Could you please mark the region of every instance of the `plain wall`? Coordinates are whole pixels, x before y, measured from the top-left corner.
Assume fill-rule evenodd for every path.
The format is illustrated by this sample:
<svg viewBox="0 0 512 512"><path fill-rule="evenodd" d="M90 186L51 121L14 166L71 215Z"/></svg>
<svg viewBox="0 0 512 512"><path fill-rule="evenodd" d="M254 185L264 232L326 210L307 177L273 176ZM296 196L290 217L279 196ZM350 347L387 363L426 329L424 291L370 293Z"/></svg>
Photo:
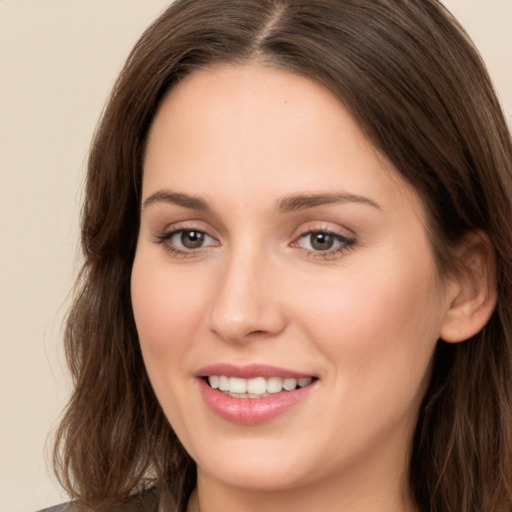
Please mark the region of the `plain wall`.
<svg viewBox="0 0 512 512"><path fill-rule="evenodd" d="M69 382L61 346L62 320L68 304L67 296L78 268L78 218L87 152L92 133L111 86L130 49L144 28L168 4L170 0L0 0L0 401L0 512L29 512L67 499L47 469L48 435L55 426L69 391ZM512 0L446 0L446 4L465 26L484 56L510 120L512 111L512 67L510 58L512 47Z"/></svg>

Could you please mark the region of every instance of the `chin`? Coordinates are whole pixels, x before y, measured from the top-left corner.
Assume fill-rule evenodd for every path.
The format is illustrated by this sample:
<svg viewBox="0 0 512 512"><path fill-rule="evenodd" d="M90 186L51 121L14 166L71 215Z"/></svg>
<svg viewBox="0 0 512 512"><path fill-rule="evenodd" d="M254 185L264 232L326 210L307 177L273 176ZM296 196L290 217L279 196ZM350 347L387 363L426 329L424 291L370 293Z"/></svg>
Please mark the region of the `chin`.
<svg viewBox="0 0 512 512"><path fill-rule="evenodd" d="M245 445L245 449L239 450L231 449L220 452L209 457L203 457L197 461L199 475L202 473L229 486L257 491L274 492L293 488L304 483L311 473L305 471L306 466L312 466L304 464L302 453L297 449L287 449L288 457L268 446L250 450Z"/></svg>
<svg viewBox="0 0 512 512"><path fill-rule="evenodd" d="M270 492L285 491L299 486L304 483L304 475L292 474L281 467L273 467L267 463L263 467L259 466L258 467L245 465L241 467L236 464L229 468L225 468L221 473L217 468L215 473L209 473L210 477L222 482L225 486L258 492Z"/></svg>

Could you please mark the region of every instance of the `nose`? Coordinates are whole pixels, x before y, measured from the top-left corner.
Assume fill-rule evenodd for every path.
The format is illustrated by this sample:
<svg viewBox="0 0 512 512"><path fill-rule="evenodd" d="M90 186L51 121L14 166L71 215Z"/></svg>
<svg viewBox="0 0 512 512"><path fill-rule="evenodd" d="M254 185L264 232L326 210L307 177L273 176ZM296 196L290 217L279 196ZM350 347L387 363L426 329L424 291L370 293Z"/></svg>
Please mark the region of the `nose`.
<svg viewBox="0 0 512 512"><path fill-rule="evenodd" d="M234 343L243 343L253 339L271 338L282 332L286 325L286 317L282 302L282 295L279 291L279 281L276 277L272 264L263 255L241 253L225 260L215 279L215 285L207 318L208 328L222 339Z"/></svg>

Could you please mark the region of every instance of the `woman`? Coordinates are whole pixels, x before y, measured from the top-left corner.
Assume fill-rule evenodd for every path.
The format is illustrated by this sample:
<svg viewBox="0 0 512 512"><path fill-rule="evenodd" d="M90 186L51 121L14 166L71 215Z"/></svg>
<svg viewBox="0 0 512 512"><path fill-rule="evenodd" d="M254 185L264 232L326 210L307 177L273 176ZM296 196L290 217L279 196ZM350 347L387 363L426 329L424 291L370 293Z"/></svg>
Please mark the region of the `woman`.
<svg viewBox="0 0 512 512"><path fill-rule="evenodd" d="M512 321L512 148L510 135L484 67L464 32L435 0L315 0L178 0L143 34L122 71L97 132L90 157L81 237L85 261L74 306L68 318L66 344L76 388L58 433L55 464L71 496L94 509L215 511L222 510L288 510L499 511L512 509L511 466L512 407L510 354Z"/></svg>

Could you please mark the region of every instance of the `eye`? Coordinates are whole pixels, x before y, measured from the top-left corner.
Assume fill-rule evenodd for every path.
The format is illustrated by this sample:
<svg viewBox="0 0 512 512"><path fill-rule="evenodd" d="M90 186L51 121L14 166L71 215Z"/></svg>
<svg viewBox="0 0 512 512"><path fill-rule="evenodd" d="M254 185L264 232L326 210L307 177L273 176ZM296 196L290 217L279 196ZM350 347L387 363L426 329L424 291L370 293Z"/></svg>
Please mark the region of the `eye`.
<svg viewBox="0 0 512 512"><path fill-rule="evenodd" d="M347 237L339 233L322 230L316 230L312 231L309 231L301 235L292 245L306 250L309 252L319 256L330 256L349 249L355 242L355 239Z"/></svg>
<svg viewBox="0 0 512 512"><path fill-rule="evenodd" d="M179 242L184 248L189 249L196 249L201 247L205 242L207 236L204 232L195 230L183 230L175 234L173 238L177 238L176 243L179 239Z"/></svg>
<svg viewBox="0 0 512 512"><path fill-rule="evenodd" d="M312 232L300 238L304 238L306 242L309 246L308 249L319 251L326 251L332 249L336 242L338 242L334 234L326 232Z"/></svg>
<svg viewBox="0 0 512 512"><path fill-rule="evenodd" d="M202 230L192 229L180 229L165 233L157 237L157 242L163 245L170 252L176 254L185 254L203 249L210 246L217 246L218 242L212 237Z"/></svg>

